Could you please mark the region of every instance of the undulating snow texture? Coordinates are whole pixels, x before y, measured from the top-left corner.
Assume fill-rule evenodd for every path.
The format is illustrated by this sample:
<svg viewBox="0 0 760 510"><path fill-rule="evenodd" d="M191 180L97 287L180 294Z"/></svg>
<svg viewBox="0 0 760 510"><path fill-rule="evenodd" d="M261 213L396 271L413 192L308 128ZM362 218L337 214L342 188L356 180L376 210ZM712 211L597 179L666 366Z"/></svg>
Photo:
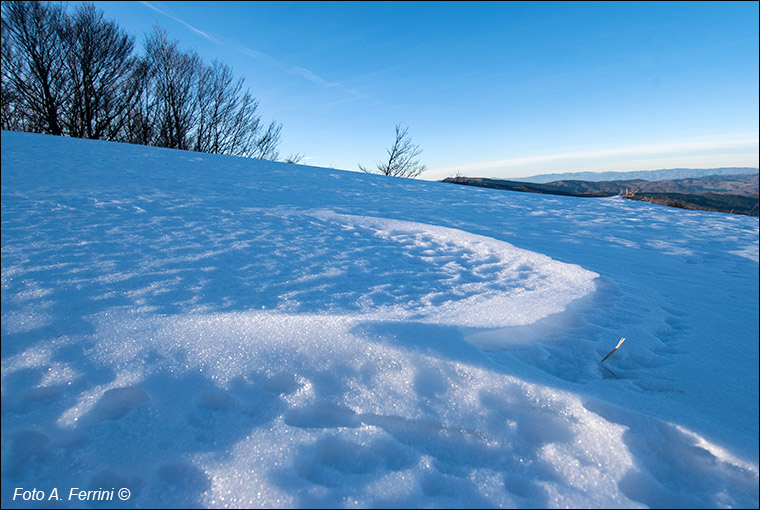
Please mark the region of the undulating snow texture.
<svg viewBox="0 0 760 510"><path fill-rule="evenodd" d="M583 199L517 193L131 145L2 132L2 507L34 506L13 496L16 489L58 490L60 499L44 505L86 507L754 507L758 507L758 218L680 210L617 198ZM127 501L68 501L69 489L131 491ZM627 341L603 365L599 362L623 336Z"/></svg>

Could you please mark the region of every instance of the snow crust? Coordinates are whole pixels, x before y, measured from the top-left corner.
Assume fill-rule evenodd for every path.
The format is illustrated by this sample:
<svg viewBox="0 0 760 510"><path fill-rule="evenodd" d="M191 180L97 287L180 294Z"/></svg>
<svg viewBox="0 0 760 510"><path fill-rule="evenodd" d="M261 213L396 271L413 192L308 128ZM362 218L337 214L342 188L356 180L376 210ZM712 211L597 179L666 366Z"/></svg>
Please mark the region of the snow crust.
<svg viewBox="0 0 760 510"><path fill-rule="evenodd" d="M2 507L27 508L33 504L12 498L15 489L130 489L130 500L109 502L109 507L460 507L633 508L758 506L758 219L673 209L615 198L594 200L534 195L397 179L327 169L101 142L2 132ZM57 506L101 508L104 502L64 501ZM600 361L624 335L628 341L602 366Z"/></svg>

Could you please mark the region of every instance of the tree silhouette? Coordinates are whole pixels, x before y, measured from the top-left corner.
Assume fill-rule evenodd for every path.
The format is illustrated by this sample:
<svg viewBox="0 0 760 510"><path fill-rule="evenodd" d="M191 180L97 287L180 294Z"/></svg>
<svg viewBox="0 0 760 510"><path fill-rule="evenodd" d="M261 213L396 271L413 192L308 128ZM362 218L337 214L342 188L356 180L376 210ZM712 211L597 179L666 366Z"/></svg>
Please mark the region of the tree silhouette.
<svg viewBox="0 0 760 510"><path fill-rule="evenodd" d="M422 152L418 145L412 143L411 139L408 134L408 127L401 129L400 124L395 124L395 139L391 148L387 149L388 157L387 161L376 164L377 170L371 170L366 168L359 164L359 168L366 173L377 173L390 176L410 178L416 178L426 170L426 166L421 164L418 159L414 159Z"/></svg>

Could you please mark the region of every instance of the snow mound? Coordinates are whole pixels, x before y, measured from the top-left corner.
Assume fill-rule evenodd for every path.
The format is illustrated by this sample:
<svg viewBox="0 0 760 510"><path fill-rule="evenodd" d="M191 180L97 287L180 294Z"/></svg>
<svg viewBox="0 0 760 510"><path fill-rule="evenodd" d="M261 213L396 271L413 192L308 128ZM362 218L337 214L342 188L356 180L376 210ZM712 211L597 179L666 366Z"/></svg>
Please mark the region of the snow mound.
<svg viewBox="0 0 760 510"><path fill-rule="evenodd" d="M363 311L384 318L393 318L471 327L501 327L531 324L551 314L563 311L568 303L593 291L596 274L573 264L561 263L541 254L518 248L506 242L450 228L413 222L365 216L348 215L322 211L315 216L321 219L336 224L351 241L347 244L364 246L353 249L339 244L340 258L353 266L337 268L331 263L332 275L340 277L351 275L351 284L367 288L352 299ZM329 240L335 249L334 237Z"/></svg>

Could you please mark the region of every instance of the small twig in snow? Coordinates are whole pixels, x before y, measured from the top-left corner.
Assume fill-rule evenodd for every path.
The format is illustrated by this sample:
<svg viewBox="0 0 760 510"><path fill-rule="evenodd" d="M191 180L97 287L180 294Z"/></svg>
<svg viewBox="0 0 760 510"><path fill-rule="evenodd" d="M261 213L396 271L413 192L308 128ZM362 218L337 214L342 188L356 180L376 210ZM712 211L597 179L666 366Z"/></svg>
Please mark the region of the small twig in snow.
<svg viewBox="0 0 760 510"><path fill-rule="evenodd" d="M602 359L601 363L603 363L616 351L617 351L626 339L625 337L622 337L615 348Z"/></svg>

